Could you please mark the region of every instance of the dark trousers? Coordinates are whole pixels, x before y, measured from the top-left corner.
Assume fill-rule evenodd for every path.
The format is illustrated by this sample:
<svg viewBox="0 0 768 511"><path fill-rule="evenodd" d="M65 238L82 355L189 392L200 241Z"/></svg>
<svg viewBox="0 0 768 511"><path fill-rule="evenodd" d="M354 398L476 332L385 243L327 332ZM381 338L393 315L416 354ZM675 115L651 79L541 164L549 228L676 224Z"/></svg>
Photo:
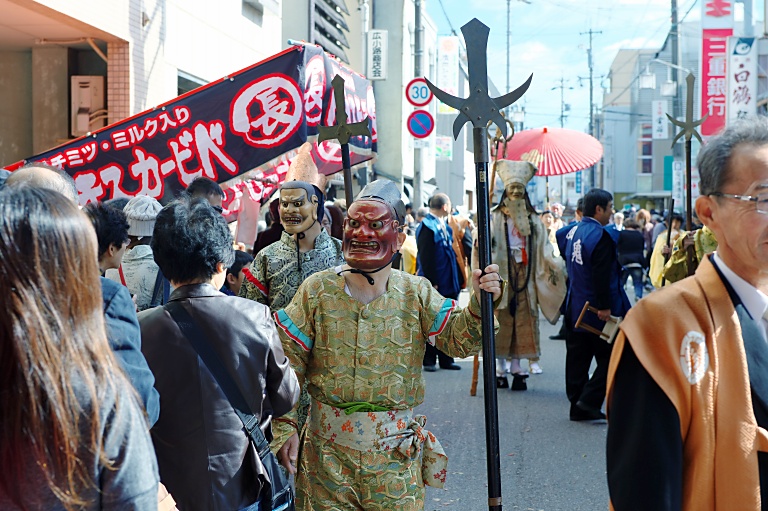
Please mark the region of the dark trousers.
<svg viewBox="0 0 768 511"><path fill-rule="evenodd" d="M439 367L447 367L454 363L454 358L447 355L427 342L425 353L423 359L423 366L434 366L439 359ZM458 294L455 296L449 296L447 297L458 301Z"/></svg>
<svg viewBox="0 0 768 511"><path fill-rule="evenodd" d="M625 285L630 275L633 281L634 290L636 301L643 297L643 290L644 286L643 281L643 268L634 267L630 268L623 268L621 278L621 284L623 288Z"/></svg>
<svg viewBox="0 0 768 511"><path fill-rule="evenodd" d="M440 367L445 367L449 366L454 363L454 359L444 353L433 346L427 342L425 353L423 360L423 366L434 366L439 358L439 363Z"/></svg>
<svg viewBox="0 0 768 511"><path fill-rule="evenodd" d="M566 341L567 352L565 373L566 379L566 394L573 407L578 402L592 409L601 409L605 397L608 366L613 345L601 340L596 334L568 329ZM598 365L590 379L589 370L593 357Z"/></svg>

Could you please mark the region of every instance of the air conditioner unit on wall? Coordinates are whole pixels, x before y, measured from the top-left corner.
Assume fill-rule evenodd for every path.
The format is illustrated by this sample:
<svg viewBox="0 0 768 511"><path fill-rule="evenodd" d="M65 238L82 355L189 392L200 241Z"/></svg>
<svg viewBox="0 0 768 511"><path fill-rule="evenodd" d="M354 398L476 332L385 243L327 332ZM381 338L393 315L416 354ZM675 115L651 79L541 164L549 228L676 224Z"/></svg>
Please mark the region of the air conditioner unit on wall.
<svg viewBox="0 0 768 511"><path fill-rule="evenodd" d="M71 77L71 133L73 137L78 137L105 126L106 121L104 76L82 76L76 75Z"/></svg>

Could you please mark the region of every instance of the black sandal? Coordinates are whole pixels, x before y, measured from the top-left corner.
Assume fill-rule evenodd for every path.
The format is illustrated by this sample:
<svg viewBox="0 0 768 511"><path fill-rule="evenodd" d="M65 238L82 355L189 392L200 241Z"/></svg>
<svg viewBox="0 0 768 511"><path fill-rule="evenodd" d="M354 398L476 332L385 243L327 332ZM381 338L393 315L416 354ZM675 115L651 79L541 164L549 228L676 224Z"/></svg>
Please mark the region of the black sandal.
<svg viewBox="0 0 768 511"><path fill-rule="evenodd" d="M527 385L526 380L529 376L529 374L523 373L517 373L513 375L513 379L511 387L511 391L527 391Z"/></svg>

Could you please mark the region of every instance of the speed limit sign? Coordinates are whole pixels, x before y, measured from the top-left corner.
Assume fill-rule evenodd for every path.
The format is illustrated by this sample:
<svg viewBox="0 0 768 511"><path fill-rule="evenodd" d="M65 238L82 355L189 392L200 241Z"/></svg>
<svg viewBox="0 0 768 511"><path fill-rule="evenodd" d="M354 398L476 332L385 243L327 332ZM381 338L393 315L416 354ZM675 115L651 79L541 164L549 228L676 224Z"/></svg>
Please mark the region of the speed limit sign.
<svg viewBox="0 0 768 511"><path fill-rule="evenodd" d="M419 77L412 80L408 83L406 90L406 97L411 104L415 106L420 107L427 105L432 100L433 96L432 92L430 91L424 78Z"/></svg>

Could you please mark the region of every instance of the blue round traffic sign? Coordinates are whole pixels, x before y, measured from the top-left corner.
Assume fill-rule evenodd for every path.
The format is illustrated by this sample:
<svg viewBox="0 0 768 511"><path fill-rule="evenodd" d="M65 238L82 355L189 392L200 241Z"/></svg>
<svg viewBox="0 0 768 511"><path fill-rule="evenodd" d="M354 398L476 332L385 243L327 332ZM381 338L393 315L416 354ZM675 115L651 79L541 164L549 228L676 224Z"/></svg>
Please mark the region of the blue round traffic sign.
<svg viewBox="0 0 768 511"><path fill-rule="evenodd" d="M434 119L430 113L424 110L416 110L410 114L407 120L407 127L410 134L416 138L420 139L428 137L434 129Z"/></svg>

